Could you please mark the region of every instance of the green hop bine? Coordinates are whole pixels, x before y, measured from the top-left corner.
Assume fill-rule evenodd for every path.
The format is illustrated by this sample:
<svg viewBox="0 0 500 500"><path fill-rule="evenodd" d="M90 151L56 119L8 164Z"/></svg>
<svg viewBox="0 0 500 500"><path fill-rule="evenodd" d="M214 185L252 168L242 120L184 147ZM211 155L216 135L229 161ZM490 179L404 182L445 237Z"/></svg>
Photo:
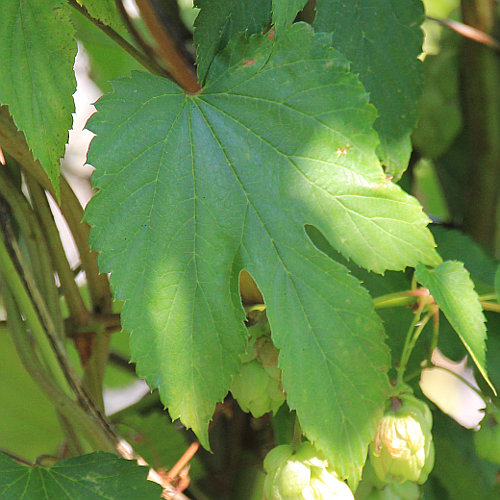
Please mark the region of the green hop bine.
<svg viewBox="0 0 500 500"><path fill-rule="evenodd" d="M239 373L234 377L230 390L243 411L252 413L253 417L258 418L271 411L275 414L286 399L281 384L281 371L278 365L279 352L274 346L271 339L269 326L265 312L252 311L251 319L254 323L248 328L249 342L247 350L242 360L243 364Z"/></svg>
<svg viewBox="0 0 500 500"><path fill-rule="evenodd" d="M377 476L380 480L386 483L410 481L420 484L424 483L434 464L434 447L432 439L432 415L427 405L408 393L391 399L391 407L385 414L378 425L374 441L370 445L369 458Z"/></svg>
<svg viewBox="0 0 500 500"><path fill-rule="evenodd" d="M500 465L500 427L499 423L500 415L500 410L496 409L488 412L482 421L480 429L474 433L474 442L477 455L481 458L496 464Z"/></svg>
<svg viewBox="0 0 500 500"><path fill-rule="evenodd" d="M295 449L290 445L280 445L269 452L264 461L264 467L266 474L264 485L264 500L354 500L354 496L346 483L340 480L328 463L315 448L311 443L302 443Z"/></svg>

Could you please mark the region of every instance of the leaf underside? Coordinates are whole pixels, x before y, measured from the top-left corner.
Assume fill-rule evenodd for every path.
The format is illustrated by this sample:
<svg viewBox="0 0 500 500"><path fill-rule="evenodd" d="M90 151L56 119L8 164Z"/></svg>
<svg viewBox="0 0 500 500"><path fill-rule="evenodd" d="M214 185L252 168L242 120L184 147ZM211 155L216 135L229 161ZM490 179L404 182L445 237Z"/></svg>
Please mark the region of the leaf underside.
<svg viewBox="0 0 500 500"><path fill-rule="evenodd" d="M434 269L428 269L423 265L417 265L415 276L418 281L427 288L460 338L482 375L494 391L493 386L489 380L486 369L486 333L485 318L476 292L468 271L464 267L463 263L456 261L445 261Z"/></svg>
<svg viewBox="0 0 500 500"><path fill-rule="evenodd" d="M424 18L423 6L421 0L317 0L316 8L317 12L314 26L317 31L333 32L333 46L342 52L352 63L352 71L357 74L370 95L370 99L380 114L374 125L381 142L377 152L388 173L399 179L407 166L411 151L410 135L415 127L417 118L417 107L422 89L422 72L421 63L417 58L422 52L423 33L420 26Z"/></svg>
<svg viewBox="0 0 500 500"><path fill-rule="evenodd" d="M196 432L206 447L208 443L207 427L216 403L224 398L246 346L244 315L238 291L238 275L243 268L251 273L265 298L274 342L281 351L280 359L289 406L297 411L305 434L322 449L342 476L357 481L388 390L387 372L389 359L381 325L368 294L346 269L315 248L305 233L304 224L316 226L336 249L366 268L381 272L423 262L434 265L439 261L419 203L386 179L375 154L378 139L371 127L375 114L362 87L326 35L314 35L309 26L299 23L274 42L260 35L236 38L212 63L204 91L196 96L185 95L176 85L159 77L140 73L114 82L114 92L100 99L89 127L96 133L88 158L96 168L92 181L99 191L87 208L86 219L92 225L91 240L103 272L111 272L116 298L125 300L122 316L124 328L132 333L131 348L140 375L157 388L173 419L179 418Z"/></svg>
<svg viewBox="0 0 500 500"><path fill-rule="evenodd" d="M76 88L76 83L73 68L77 47L74 37L74 30L69 20L65 3L61 0L1 0L0 5L0 59L2 63L0 74L0 104L8 105L11 114L18 128L23 131L35 158L40 161L57 192L59 184L60 159L64 154L69 129L73 123L71 114L74 110L72 95Z"/></svg>
<svg viewBox="0 0 500 500"><path fill-rule="evenodd" d="M0 453L0 498L7 500L54 500L77 499L96 500L100 499L113 500L155 500L160 498L161 492L161 487L147 480L148 468L140 467L133 461L125 460L108 453L97 452L92 454L63 460L49 468L36 465L32 467L25 466Z"/></svg>

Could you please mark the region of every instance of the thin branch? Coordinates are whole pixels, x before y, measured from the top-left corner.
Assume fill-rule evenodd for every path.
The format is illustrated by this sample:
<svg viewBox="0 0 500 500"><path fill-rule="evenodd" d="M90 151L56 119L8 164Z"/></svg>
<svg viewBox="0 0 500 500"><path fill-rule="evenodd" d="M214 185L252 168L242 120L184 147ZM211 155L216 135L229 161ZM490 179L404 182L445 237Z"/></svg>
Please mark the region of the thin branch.
<svg viewBox="0 0 500 500"><path fill-rule="evenodd" d="M55 221L43 188L32 178L28 177L27 181L32 201L36 210L36 214L47 238L54 267L57 272L68 308L73 322L79 327L87 324L89 320L89 313L85 305L79 289L76 283L59 235Z"/></svg>
<svg viewBox="0 0 500 500"><path fill-rule="evenodd" d="M89 20L107 35L137 61L146 69L153 74L163 75L163 71L154 64L132 45L111 27L103 23L98 19L92 17L84 6L79 4L76 0L67 0L68 4Z"/></svg>
<svg viewBox="0 0 500 500"><path fill-rule="evenodd" d="M185 59L172 38L158 19L154 8L149 0L136 0L143 19L151 34L155 40L157 45L156 49L161 58L167 63L168 69L178 84L187 92L194 94L200 91L201 87L197 80L194 69Z"/></svg>
<svg viewBox="0 0 500 500"><path fill-rule="evenodd" d="M0 194L10 208L12 215L25 239L27 249L32 267L32 271L43 293L53 318L57 320L60 332L62 333L62 318L60 312L58 292L55 284L52 263L46 239L39 225L34 212L31 206L18 185L14 183L9 175L7 169L0 169ZM9 156L9 163L14 160Z"/></svg>
<svg viewBox="0 0 500 500"><path fill-rule="evenodd" d="M0 453L1 453L20 463L24 465L31 466L34 464L25 459L19 456L14 454L6 449L0 448Z"/></svg>
<svg viewBox="0 0 500 500"><path fill-rule="evenodd" d="M135 363L129 361L125 358L119 354L113 351L109 352L109 360L110 362L132 374L136 375L136 367Z"/></svg>
<svg viewBox="0 0 500 500"><path fill-rule="evenodd" d="M105 274L100 275L97 264L97 254L90 251L88 239L90 230L89 225L83 221L83 209L78 199L64 177L60 176L60 183L61 194L58 203L71 231L80 255L81 263L86 275L89 292L95 312L110 313L112 301L108 278ZM55 190L45 171L39 162L35 160L27 144L23 133L18 131L6 106L0 106L0 145L21 165L24 172L32 177L51 195L54 200L58 200Z"/></svg>
<svg viewBox="0 0 500 500"><path fill-rule="evenodd" d="M127 28L137 43L142 49L147 56L152 65L154 65L157 69L158 74L164 74L170 79L174 80L167 70L160 65L157 60L157 56L154 49L146 42L134 25L127 13L123 5L123 0L115 0L115 4L120 15Z"/></svg>
<svg viewBox="0 0 500 500"><path fill-rule="evenodd" d="M500 51L500 42L490 35L478 29L458 21L448 19L444 19L426 16L427 19L438 23L454 31L464 37L489 47L496 51Z"/></svg>

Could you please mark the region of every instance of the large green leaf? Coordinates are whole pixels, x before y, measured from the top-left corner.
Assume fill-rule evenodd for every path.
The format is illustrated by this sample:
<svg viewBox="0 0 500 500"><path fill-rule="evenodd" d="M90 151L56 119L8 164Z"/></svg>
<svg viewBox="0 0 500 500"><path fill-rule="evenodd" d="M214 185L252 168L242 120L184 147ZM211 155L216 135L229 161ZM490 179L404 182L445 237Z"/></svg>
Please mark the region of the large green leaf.
<svg viewBox="0 0 500 500"><path fill-rule="evenodd" d="M410 135L415 125L417 117L417 106L421 91L421 65L417 58L422 50L423 33L420 26L425 16L421 0L317 0L317 14L314 25L317 30L333 33L333 45L345 54L352 63L352 71L357 73L370 95L371 102L375 105L379 113L375 126L381 140L378 153L388 172L398 179L406 168L411 152Z"/></svg>
<svg viewBox="0 0 500 500"><path fill-rule="evenodd" d="M427 269L422 263L417 266L415 275L418 282L427 287L448 320L461 339L485 380L493 387L487 376L485 355L486 347L486 333L485 320L479 300L469 273L464 267L463 263L455 261L445 261L434 269Z"/></svg>
<svg viewBox="0 0 500 500"><path fill-rule="evenodd" d="M87 209L86 218L94 227L90 236L103 272L111 272L117 298L126 300L122 314L125 329L132 332L131 348L140 375L159 391L173 419L180 417L207 444L206 428L216 402L224 397L247 341L237 284L239 272L244 268L252 274L265 298L275 344L282 350L280 360L290 407L296 409L306 434L326 452L344 476L357 477L387 392L388 355L370 297L346 269L315 249L306 235L303 224L315 225L336 249L372 270L401 269L420 260L434 264L438 259L418 203L386 179L375 155L376 136L370 126L375 114L362 87L325 35L314 35L310 27L299 22L275 42L262 35L236 38L212 64L206 89L194 97L163 78L140 73L114 82L115 92L101 99L90 127L96 134L88 159L97 168L92 180L99 191Z"/></svg>
<svg viewBox="0 0 500 500"><path fill-rule="evenodd" d="M148 469L144 467L139 467L135 462L122 459L112 454L98 452L93 454L62 460L53 466L48 468L37 465L30 467L19 463L0 453L0 498L7 500L56 500L75 499L96 500L100 499L113 500L156 500L161 498L161 487L147 480Z"/></svg>
<svg viewBox="0 0 500 500"><path fill-rule="evenodd" d="M71 128L74 105L72 97L76 87L73 66L77 48L76 43L73 38L74 31L67 14L64 0L1 0L0 5L0 59L2 63L0 74L0 104L8 105L17 127L23 131L35 158L40 161L57 191L59 184L60 159L63 155L68 137L68 129Z"/></svg>
<svg viewBox="0 0 500 500"><path fill-rule="evenodd" d="M271 22L271 0L195 0L194 4L200 11L194 23L194 41L197 46L197 71L199 80L204 83L211 64L214 58L227 44L232 36L237 33L243 33L249 35L260 32Z"/></svg>

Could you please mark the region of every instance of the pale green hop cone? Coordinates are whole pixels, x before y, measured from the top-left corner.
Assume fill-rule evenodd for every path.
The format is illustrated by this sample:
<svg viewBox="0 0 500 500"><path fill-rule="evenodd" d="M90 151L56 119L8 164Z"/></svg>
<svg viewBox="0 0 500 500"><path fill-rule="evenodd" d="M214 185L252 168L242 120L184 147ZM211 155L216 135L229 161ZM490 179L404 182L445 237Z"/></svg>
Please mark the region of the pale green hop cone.
<svg viewBox="0 0 500 500"><path fill-rule="evenodd" d="M248 328L249 338L248 348L242 359L243 363L239 373L233 379L230 390L243 411L252 413L255 418L259 418L266 413L271 412L276 413L285 400L285 396L281 383L281 370L278 366L278 360L279 352L271 341L269 325L264 311L263 312L258 314L254 325Z"/></svg>
<svg viewBox="0 0 500 500"><path fill-rule="evenodd" d="M264 486L264 500L354 500L354 496L346 483L340 480L328 463L310 443L301 443L294 452L294 448L290 445L280 445L269 452L264 461L264 467L266 474Z"/></svg>
<svg viewBox="0 0 500 500"><path fill-rule="evenodd" d="M432 439L432 415L427 405L421 401L410 395L402 395L398 398L393 398L392 407L386 413L378 424L374 441L370 445L369 458L378 478L385 483L411 481L420 484L424 483L434 464L434 447Z"/></svg>

